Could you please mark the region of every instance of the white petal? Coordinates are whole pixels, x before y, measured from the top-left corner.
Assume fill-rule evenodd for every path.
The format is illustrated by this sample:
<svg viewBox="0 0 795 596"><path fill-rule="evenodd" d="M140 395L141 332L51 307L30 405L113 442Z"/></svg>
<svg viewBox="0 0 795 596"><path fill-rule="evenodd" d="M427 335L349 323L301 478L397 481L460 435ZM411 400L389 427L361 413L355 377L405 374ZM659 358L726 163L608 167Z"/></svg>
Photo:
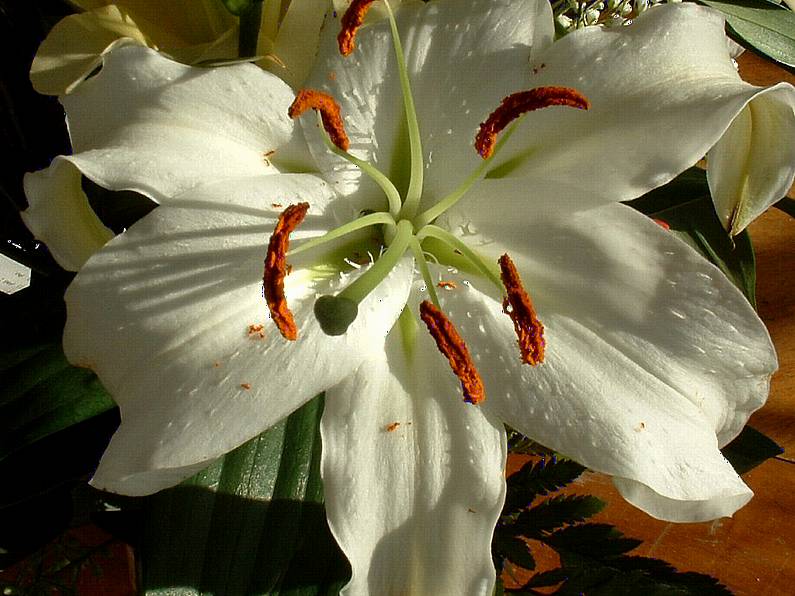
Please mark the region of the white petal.
<svg viewBox="0 0 795 596"><path fill-rule="evenodd" d="M494 259L505 250L513 257L545 327L546 361L536 368L520 364L513 328L497 301L472 290L443 294L452 319L469 343L487 386L486 408L493 408L510 426L592 468L626 480L616 483L638 506L654 515L677 521L708 519L730 514L749 499L750 492L717 450L739 433L751 413L764 403L777 362L767 331L743 296L721 273L684 244L639 213L616 204L558 220L536 220L532 209L514 211L506 222L475 222L484 241L479 250ZM630 483L641 483L646 487L630 489Z"/></svg>
<svg viewBox="0 0 795 596"><path fill-rule="evenodd" d="M720 219L726 229L733 235L740 232L767 208L784 196L792 185L795 174L795 96L790 85L780 84L758 95L743 108L721 139L708 153L707 175L713 200Z"/></svg>
<svg viewBox="0 0 795 596"><path fill-rule="evenodd" d="M402 7L397 16L418 117L426 163L425 195L436 199L455 188L480 162L473 145L478 123L509 93L523 86L531 47L548 45L554 34L550 4L542 0L442 0L429 3ZM365 157L397 181L408 175L408 141L400 136L405 126L405 117L389 25L385 20L364 28L357 34L355 51L347 58L341 57L335 44L340 22L336 19L327 22L316 65L308 85L329 91L340 104L354 155ZM340 192L353 192L358 188L359 173L350 167L330 174ZM341 161L331 157L318 139L311 141L317 162L326 173Z"/></svg>
<svg viewBox="0 0 795 596"><path fill-rule="evenodd" d="M113 237L113 232L102 224L91 208L81 186L81 176L76 167L63 157L57 157L49 168L33 173L27 173L24 178L24 190L30 206L20 214L22 219L37 239L45 243L56 261L66 270L77 271L89 257Z"/></svg>
<svg viewBox="0 0 795 596"><path fill-rule="evenodd" d="M286 112L293 98L290 88L275 76L249 64L210 69L193 68L168 60L153 50L141 47L122 47L105 55L103 69L62 100L67 112L67 121L74 151L73 162L83 173L101 186L113 190L136 190L158 201L201 184L221 179L275 173L281 147L292 139L293 125ZM265 154L275 149L276 153L265 159Z"/></svg>
<svg viewBox="0 0 795 596"><path fill-rule="evenodd" d="M328 393L321 426L323 445L323 475L327 515L335 537L352 564L352 579L343 593L350 595L416 594L492 594L495 576L491 555L491 537L505 498L504 464L506 455L505 432L500 422L485 415L479 407L462 402L458 382L428 336L420 336L408 361L402 335L396 330L388 337L386 355L382 353L365 362L352 376Z"/></svg>
<svg viewBox="0 0 795 596"><path fill-rule="evenodd" d="M631 199L667 182L706 154L750 101L765 91L741 81L730 59L725 39L723 18L715 11L689 3L660 6L641 15L631 26L615 28L588 27L569 34L534 59L526 86L562 85L577 89L592 102L588 112L562 107L547 108L527 115L495 161L497 168L514 159L507 175L525 177L528 194L553 201L566 194L586 205ZM778 120L787 122L781 136L774 135L772 145L785 156L750 170L755 175L773 173L773 183L753 182L768 191L779 187L783 179L791 179L793 166L791 136L787 132L795 126L792 111L795 94L791 86L782 84L775 89L776 100L791 107L776 110ZM769 160L768 152L753 159Z"/></svg>
<svg viewBox="0 0 795 596"><path fill-rule="evenodd" d="M127 494L147 494L175 483L194 472L198 464L211 461L269 427L321 391L339 382L373 351L379 349L405 302L412 273L410 262L403 262L360 306L359 316L345 336L331 338L321 332L312 313L315 291L326 293L337 284L331 273L308 269L306 260L292 259L293 272L286 280L288 302L300 331L297 342L284 341L269 319L262 293L262 262L277 213L286 205L306 199L313 205L295 237L315 235L327 228L329 216L323 211L332 194L327 184L312 175L279 175L241 181L226 181L190 191L190 195L157 208L88 261L66 293L68 315L63 349L72 363L92 368L121 407L122 425L112 439L92 482L98 487ZM263 325L263 338L257 330L250 325Z"/></svg>

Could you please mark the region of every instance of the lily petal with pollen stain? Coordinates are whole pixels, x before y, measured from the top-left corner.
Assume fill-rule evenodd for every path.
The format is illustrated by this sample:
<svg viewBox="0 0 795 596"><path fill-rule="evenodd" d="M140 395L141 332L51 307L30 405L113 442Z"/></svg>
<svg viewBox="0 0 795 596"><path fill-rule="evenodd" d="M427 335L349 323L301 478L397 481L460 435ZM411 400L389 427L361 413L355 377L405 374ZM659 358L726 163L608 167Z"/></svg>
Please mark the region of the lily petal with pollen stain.
<svg viewBox="0 0 795 596"><path fill-rule="evenodd" d="M244 65L198 74L139 47L110 52L101 73L71 96L66 106L77 154L66 157L87 175L112 187L134 186L162 197L161 205L87 260L67 292L66 353L72 362L90 362L122 410L122 421L91 482L102 489L144 495L175 484L288 415L321 391L327 391L321 427L323 480L329 526L353 567L346 594L491 594L495 579L489 543L505 496L506 424L593 469L610 474L623 496L654 516L675 521L706 520L734 513L752 494L719 452L765 400L776 358L766 329L739 291L712 265L652 221L619 203L666 182L700 158L747 102L762 91L739 82L730 64L720 16L693 4L667 5L642 14L630 28L580 30L553 44L552 12L546 0L442 0L402 7L396 18L361 28L349 57L339 55L333 19L328 24L309 87L335 100L350 145L334 143L314 113L303 113L300 126L286 114L296 96L280 79ZM513 93L563 87L589 110L551 104L505 123L488 156L474 148L478 127ZM274 252L284 289L263 301L262 261L285 209L307 203L306 216ZM248 337L250 326L282 303L290 310L296 332L295 342L270 331L255 342ZM419 309L441 333L440 347L418 322ZM535 76L526 74L530 57L546 64ZM123 124L115 116L121 97L130 108ZM633 158L605 164L605 155L625 155ZM268 169L260 157L274 149Z"/></svg>

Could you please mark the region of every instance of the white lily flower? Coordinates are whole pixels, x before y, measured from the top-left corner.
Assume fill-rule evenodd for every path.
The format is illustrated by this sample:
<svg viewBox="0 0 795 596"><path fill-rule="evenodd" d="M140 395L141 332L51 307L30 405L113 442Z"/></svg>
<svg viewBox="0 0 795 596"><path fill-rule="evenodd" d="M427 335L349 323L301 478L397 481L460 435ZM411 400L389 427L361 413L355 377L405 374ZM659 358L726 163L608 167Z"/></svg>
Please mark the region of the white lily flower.
<svg viewBox="0 0 795 596"><path fill-rule="evenodd" d="M765 400L777 359L765 328L743 296L719 271L659 226L617 201L633 198L671 179L702 156L759 90L739 82L726 52L722 18L696 5L672 5L649 11L622 30L586 29L552 45L553 18L546 0L441 0L403 8L395 22L377 22L359 32L355 53L344 59L332 48L338 27L330 23L312 81L339 101L355 158L330 142L306 115L303 130L286 115L295 95L282 81L247 64L204 72L173 63L145 48L125 47L107 54L103 70L65 99L75 154L65 159L103 187L139 190L162 204L88 260L67 292L68 318L64 341L69 361L94 369L121 407L122 421L91 482L102 489L140 496L176 484L325 391L322 469L329 525L353 568L346 594L491 594L495 579L490 550L491 535L504 500L505 424L593 469L610 474L624 497L656 517L677 521L707 520L734 513L752 494L719 452ZM550 106L510 125L487 160L472 148L478 125L505 97L531 87L570 99L588 97L590 111ZM496 262L505 253L512 257L532 299L503 308L503 294L522 297L518 280ZM423 320L437 329L436 344L415 319L421 300ZM524 75L531 50L537 74ZM27 220L47 221L43 207Z"/></svg>

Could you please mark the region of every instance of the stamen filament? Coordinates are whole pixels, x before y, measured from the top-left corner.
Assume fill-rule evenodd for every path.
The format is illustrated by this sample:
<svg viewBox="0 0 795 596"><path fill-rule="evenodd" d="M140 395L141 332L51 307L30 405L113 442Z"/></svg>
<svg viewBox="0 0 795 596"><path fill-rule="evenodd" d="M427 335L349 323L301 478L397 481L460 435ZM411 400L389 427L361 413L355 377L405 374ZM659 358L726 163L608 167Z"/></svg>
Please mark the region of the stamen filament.
<svg viewBox="0 0 795 596"><path fill-rule="evenodd" d="M415 227L420 228L430 223L457 203L470 190L473 185L485 175L492 161L514 132L516 128L516 124L514 122L502 136L497 143L491 155L487 158L481 161L479 165L454 191L420 214L415 220Z"/></svg>
<svg viewBox="0 0 795 596"><path fill-rule="evenodd" d="M447 318L441 310L428 301L423 301L420 306L420 316L434 339L440 352L447 358L452 370L460 380L465 402L477 405L485 399L485 392L482 380L468 351L466 344L453 324Z"/></svg>
<svg viewBox="0 0 795 596"><path fill-rule="evenodd" d="M433 237L458 251L489 279L493 283L499 288L501 293L504 289L503 284L495 268L486 262L462 241L447 231L435 225L430 224L423 227L416 236L417 241L421 242L425 237Z"/></svg>
<svg viewBox="0 0 795 596"><path fill-rule="evenodd" d="M387 197L389 208L389 212L395 219L400 211L402 202L399 192L390 179L373 165L352 155L336 146L328 135L324 131L321 135L328 149L340 157L358 167L378 185Z"/></svg>
<svg viewBox="0 0 795 596"><path fill-rule="evenodd" d="M384 0L388 15L391 30L394 49L397 63L406 118L410 149L410 180L400 217L406 219L412 219L418 207L422 193L424 172L423 155L418 121L413 98L403 49L394 15L388 0Z"/></svg>
<svg viewBox="0 0 795 596"><path fill-rule="evenodd" d="M396 235L387 249L375 262L371 267L338 294L337 297L346 299L358 304L390 273L407 249L413 234L413 228L408 220L401 220L397 225Z"/></svg>
<svg viewBox="0 0 795 596"><path fill-rule="evenodd" d="M418 267L424 280L432 302L437 308L441 308L433 279L430 272L424 253L419 242L415 237L412 237L410 241L409 245L413 253Z"/></svg>
<svg viewBox="0 0 795 596"><path fill-rule="evenodd" d="M382 212L376 212L361 217L332 230L321 236L304 241L299 245L288 252L289 257L314 248L363 228L375 225L383 224L392 227L396 226L394 220L388 213Z"/></svg>

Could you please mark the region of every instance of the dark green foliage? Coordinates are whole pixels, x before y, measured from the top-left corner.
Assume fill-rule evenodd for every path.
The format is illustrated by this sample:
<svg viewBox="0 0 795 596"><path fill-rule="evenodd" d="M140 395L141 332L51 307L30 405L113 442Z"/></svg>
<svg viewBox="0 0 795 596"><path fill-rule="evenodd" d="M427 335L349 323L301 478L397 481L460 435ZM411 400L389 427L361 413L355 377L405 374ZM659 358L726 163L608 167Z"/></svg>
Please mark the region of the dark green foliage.
<svg viewBox="0 0 795 596"><path fill-rule="evenodd" d="M606 503L593 496L563 495L549 498L528 509L521 512L515 522L515 531L528 538L540 538L548 532L565 525L583 521L599 512L605 507Z"/></svg>
<svg viewBox="0 0 795 596"><path fill-rule="evenodd" d="M545 458L537 462L529 461L509 479L504 511L510 514L517 510L527 506L539 495L545 495L569 484L581 475L585 468L572 460L564 459Z"/></svg>
<svg viewBox="0 0 795 596"><path fill-rule="evenodd" d="M326 522L320 476L320 441L318 425L323 408L322 397L312 401L283 421L219 460L204 471L176 487L153 496L148 501L142 562L144 594L204 594L284 594L307 596L336 593L346 583L350 572L342 554L332 538Z"/></svg>
<svg viewBox="0 0 795 596"><path fill-rule="evenodd" d="M560 558L560 568L535 573L519 590L506 589L498 582L498 590L508 594L539 595L538 588L555 588L555 594L622 595L723 595L731 593L712 577L696 573L680 573L669 564L661 560L627 554L641 544L640 540L626 537L611 524L583 522L603 509L606 504L594 496L571 495L554 495L538 501L539 496L543 497L569 484L583 472L584 468L573 462L555 457L525 464L520 471L508 478L506 505L495 532L492 549L497 569L503 570L507 562L531 571L537 567L531 550L540 542L556 551Z"/></svg>
<svg viewBox="0 0 795 596"><path fill-rule="evenodd" d="M770 0L699 0L704 4L722 12L726 19L728 33L739 43L756 51L790 68L795 67L795 15L784 6Z"/></svg>

